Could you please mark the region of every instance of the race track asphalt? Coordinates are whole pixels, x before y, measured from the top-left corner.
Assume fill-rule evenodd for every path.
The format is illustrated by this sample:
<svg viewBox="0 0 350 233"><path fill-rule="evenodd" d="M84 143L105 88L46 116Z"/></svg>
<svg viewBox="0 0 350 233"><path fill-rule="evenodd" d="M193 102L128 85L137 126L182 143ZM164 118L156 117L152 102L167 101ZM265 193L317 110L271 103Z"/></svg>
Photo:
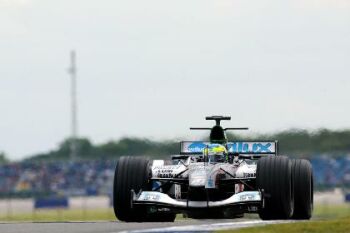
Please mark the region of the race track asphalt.
<svg viewBox="0 0 350 233"><path fill-rule="evenodd" d="M266 221L247 219L233 219L228 220L179 220L173 223L135 223L113 222L73 222L51 223L0 223L0 233L54 233L105 233L128 232L132 233L141 232L210 232L222 229L230 229L255 226L279 223L290 222L292 221Z"/></svg>

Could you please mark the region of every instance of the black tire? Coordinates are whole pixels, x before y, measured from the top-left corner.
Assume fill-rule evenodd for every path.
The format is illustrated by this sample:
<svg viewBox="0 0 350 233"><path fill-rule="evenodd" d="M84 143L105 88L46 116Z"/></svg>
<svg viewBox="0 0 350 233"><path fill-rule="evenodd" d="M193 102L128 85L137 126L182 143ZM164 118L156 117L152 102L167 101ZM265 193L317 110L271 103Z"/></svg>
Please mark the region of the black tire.
<svg viewBox="0 0 350 233"><path fill-rule="evenodd" d="M302 159L296 159L292 161L292 168L294 187L294 213L292 217L294 219L310 219L312 215L313 207L313 176L312 167L309 161Z"/></svg>
<svg viewBox="0 0 350 233"><path fill-rule="evenodd" d="M257 185L260 190L263 190L264 200L264 207L259 210L259 214L260 218L264 220L281 219L287 219L291 217L293 213L294 205L293 189L292 176L292 164L290 160L286 157L282 156L270 156L259 159L257 166Z"/></svg>
<svg viewBox="0 0 350 233"><path fill-rule="evenodd" d="M132 188L136 193L141 189L146 190L149 185L148 183L149 175L149 162L147 159L140 157L121 157L119 160L115 170L114 182L113 195L113 204L115 215L119 220L124 221L142 221L146 213L146 209L139 209L137 210L131 206L131 192Z"/></svg>
<svg viewBox="0 0 350 233"><path fill-rule="evenodd" d="M158 221L163 222L170 221L174 221L176 215L172 213L161 213L157 212L152 214L148 213L147 208L143 207L132 206L131 194L131 190L134 190L136 194L141 190L146 191L151 189L151 184L149 183L149 179L151 175L150 166L150 161L143 157L136 157L126 156L120 158L117 164L115 171L113 193L113 206L115 215L120 221L133 222L139 222Z"/></svg>

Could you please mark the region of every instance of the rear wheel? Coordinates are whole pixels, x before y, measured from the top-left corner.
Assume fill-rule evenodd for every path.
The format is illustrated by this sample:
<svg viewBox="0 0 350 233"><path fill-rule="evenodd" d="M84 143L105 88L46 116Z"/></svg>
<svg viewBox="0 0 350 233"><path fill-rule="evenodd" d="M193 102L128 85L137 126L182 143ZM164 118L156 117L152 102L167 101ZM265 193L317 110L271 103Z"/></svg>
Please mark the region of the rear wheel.
<svg viewBox="0 0 350 233"><path fill-rule="evenodd" d="M294 187L294 213L292 217L294 219L310 219L312 215L313 207L313 180L312 167L309 161L302 159L297 159L292 161L292 168Z"/></svg>
<svg viewBox="0 0 350 233"><path fill-rule="evenodd" d="M120 221L135 222L158 221L163 222L170 221L174 221L175 217L175 214L167 212L161 213L162 212L148 213L147 207L142 207L132 206L131 190L134 190L136 194L141 190L146 191L151 190L151 186L149 179L151 175L150 166L150 161L143 157L136 157L126 156L120 158L117 164L115 171L113 193L113 206L116 218L117 217Z"/></svg>
<svg viewBox="0 0 350 233"><path fill-rule="evenodd" d="M287 219L291 217L293 213L294 203L293 193L292 172L292 166L291 162L287 157L281 156L270 156L259 159L257 166L257 185L260 190L263 190L264 200L264 207L259 210L259 214L260 218L264 220L277 219Z"/></svg>

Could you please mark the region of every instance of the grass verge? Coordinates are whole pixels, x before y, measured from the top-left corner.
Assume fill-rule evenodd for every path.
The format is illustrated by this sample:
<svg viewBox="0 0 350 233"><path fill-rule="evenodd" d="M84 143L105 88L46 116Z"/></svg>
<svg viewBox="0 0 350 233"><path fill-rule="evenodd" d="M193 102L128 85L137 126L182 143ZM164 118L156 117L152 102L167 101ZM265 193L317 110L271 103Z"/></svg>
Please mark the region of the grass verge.
<svg viewBox="0 0 350 233"><path fill-rule="evenodd" d="M279 224L273 224L264 226L256 227L252 227L234 230L231 230L219 231L223 233L228 233L232 232L237 233L277 233L281 232L286 233L330 233L328 232L337 233L346 233L350 232L350 206L345 204L343 205L319 205L315 207L313 215L313 221L303 221L295 223Z"/></svg>
<svg viewBox="0 0 350 233"><path fill-rule="evenodd" d="M306 222L302 222L283 224L273 224L260 227L246 228L235 230L219 231L222 233L263 233L277 233L281 232L286 233L329 233L329 232L336 233L346 233L350 232L350 217L340 219L330 220L310 221Z"/></svg>
<svg viewBox="0 0 350 233"><path fill-rule="evenodd" d="M25 221L34 222L55 222L78 221L116 221L116 219L112 208L108 209L91 209L85 210L73 209L66 209L44 210L37 210L31 213L14 214L12 215L0 216L0 222L21 222Z"/></svg>
<svg viewBox="0 0 350 233"><path fill-rule="evenodd" d="M350 205L348 204L344 204L340 205L319 205L315 206L313 213L313 219L331 219L342 218L350 216Z"/></svg>

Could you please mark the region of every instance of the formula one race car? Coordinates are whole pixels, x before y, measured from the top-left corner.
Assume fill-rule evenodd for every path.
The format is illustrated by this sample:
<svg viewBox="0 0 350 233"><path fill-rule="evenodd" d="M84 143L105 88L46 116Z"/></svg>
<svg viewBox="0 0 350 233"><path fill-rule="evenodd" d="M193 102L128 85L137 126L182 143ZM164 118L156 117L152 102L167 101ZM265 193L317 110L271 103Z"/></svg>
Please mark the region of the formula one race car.
<svg viewBox="0 0 350 233"><path fill-rule="evenodd" d="M194 130L210 130L210 141L185 141L180 143L181 151L179 155L172 156L172 161L156 160L152 161L143 157L135 156L126 156L119 159L115 171L113 201L115 215L119 220L131 222L162 221L174 221L177 213L182 213L190 218L232 218L241 217L246 213L258 213L261 219L265 220L274 219L311 219L313 207L313 177L311 164L306 160L297 159L291 160L284 156L278 156L278 141L238 141L228 142L224 131L231 130L242 130L248 128L224 128L219 124L223 120L230 120L230 117L214 116L205 118L209 120L215 120L217 124L210 128L190 128Z"/></svg>

